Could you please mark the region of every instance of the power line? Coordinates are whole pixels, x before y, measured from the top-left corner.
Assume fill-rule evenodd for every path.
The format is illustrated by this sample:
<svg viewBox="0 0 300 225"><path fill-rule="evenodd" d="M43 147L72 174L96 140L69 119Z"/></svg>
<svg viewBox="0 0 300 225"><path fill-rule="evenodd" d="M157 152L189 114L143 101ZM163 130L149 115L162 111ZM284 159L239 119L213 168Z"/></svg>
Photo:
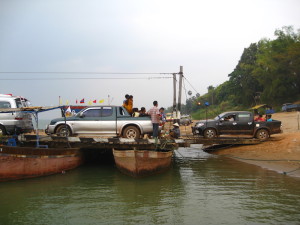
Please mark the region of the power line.
<svg viewBox="0 0 300 225"><path fill-rule="evenodd" d="M108 75L156 75L171 75L175 73L148 73L140 72L142 73L136 72L137 73L127 72L57 72L59 71L51 72L27 72L29 71L24 72L18 71L20 72L10 71L6 71L8 72L3 71L1 72L0 70L0 74L83 74Z"/></svg>
<svg viewBox="0 0 300 225"><path fill-rule="evenodd" d="M184 77L185 79L196 93L196 94L200 92L197 92L197 91L186 78L187 77Z"/></svg>
<svg viewBox="0 0 300 225"><path fill-rule="evenodd" d="M82 78L84 77L72 78L65 78L67 77L59 78L55 78L51 77L53 78L0 78L0 80L13 81L27 81L44 80L143 80L160 79L172 79L172 77L125 77L107 78L88 77Z"/></svg>

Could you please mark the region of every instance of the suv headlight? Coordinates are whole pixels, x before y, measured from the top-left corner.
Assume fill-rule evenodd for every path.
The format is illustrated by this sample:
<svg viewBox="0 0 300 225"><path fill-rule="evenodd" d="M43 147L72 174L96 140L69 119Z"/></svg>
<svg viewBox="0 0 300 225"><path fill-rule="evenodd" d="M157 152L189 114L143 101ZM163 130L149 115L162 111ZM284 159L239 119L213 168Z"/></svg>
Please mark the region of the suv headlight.
<svg viewBox="0 0 300 225"><path fill-rule="evenodd" d="M196 128L204 126L204 123L202 122L200 122L196 124L195 127L198 127Z"/></svg>

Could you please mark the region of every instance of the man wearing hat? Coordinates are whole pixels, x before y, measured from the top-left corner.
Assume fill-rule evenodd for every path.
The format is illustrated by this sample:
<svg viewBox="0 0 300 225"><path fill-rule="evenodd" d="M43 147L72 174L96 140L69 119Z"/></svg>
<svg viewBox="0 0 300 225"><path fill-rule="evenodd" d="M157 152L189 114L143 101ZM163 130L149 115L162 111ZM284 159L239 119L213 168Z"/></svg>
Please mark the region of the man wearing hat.
<svg viewBox="0 0 300 225"><path fill-rule="evenodd" d="M178 123L174 123L173 125L173 129L171 130L170 131L170 136L173 138L178 139L180 136L180 131L179 124Z"/></svg>

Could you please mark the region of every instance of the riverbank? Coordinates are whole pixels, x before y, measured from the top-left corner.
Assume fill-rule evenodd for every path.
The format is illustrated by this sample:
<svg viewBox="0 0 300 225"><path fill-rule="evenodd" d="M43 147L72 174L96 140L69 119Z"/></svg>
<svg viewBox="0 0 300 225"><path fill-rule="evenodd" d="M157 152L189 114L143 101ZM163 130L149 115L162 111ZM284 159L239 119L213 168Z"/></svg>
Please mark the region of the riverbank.
<svg viewBox="0 0 300 225"><path fill-rule="evenodd" d="M274 135L267 141L257 145L238 146L224 149L217 150L212 152L212 154L221 155L239 160L248 163L259 166L263 168L271 170L291 176L300 177L300 141L299 118L299 112L281 112L273 114L273 119L282 121L282 125L283 133Z"/></svg>

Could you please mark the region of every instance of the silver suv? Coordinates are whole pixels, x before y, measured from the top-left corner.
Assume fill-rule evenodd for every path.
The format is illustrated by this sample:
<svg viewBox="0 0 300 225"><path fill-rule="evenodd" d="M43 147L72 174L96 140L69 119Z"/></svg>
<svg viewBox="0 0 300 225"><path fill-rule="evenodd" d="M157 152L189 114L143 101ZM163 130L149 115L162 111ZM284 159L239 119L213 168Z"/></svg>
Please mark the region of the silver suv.
<svg viewBox="0 0 300 225"><path fill-rule="evenodd" d="M25 133L33 131L33 127L32 118L30 113L20 112L11 112L3 113L2 114L1 109L20 108L24 107L28 107L30 106L30 102L25 98L19 96L15 96L3 94L0 94L0 131L0 135Z"/></svg>
<svg viewBox="0 0 300 225"><path fill-rule="evenodd" d="M152 123L150 117L131 117L126 110L126 109L120 106L98 106L88 107L84 109L74 116L68 117L66 119L62 118L53 119L47 127L45 131L48 134L55 134L59 136L68 136L84 134L94 135L111 136L121 136L127 138L138 138L145 134L150 134L153 132L153 128Z"/></svg>

